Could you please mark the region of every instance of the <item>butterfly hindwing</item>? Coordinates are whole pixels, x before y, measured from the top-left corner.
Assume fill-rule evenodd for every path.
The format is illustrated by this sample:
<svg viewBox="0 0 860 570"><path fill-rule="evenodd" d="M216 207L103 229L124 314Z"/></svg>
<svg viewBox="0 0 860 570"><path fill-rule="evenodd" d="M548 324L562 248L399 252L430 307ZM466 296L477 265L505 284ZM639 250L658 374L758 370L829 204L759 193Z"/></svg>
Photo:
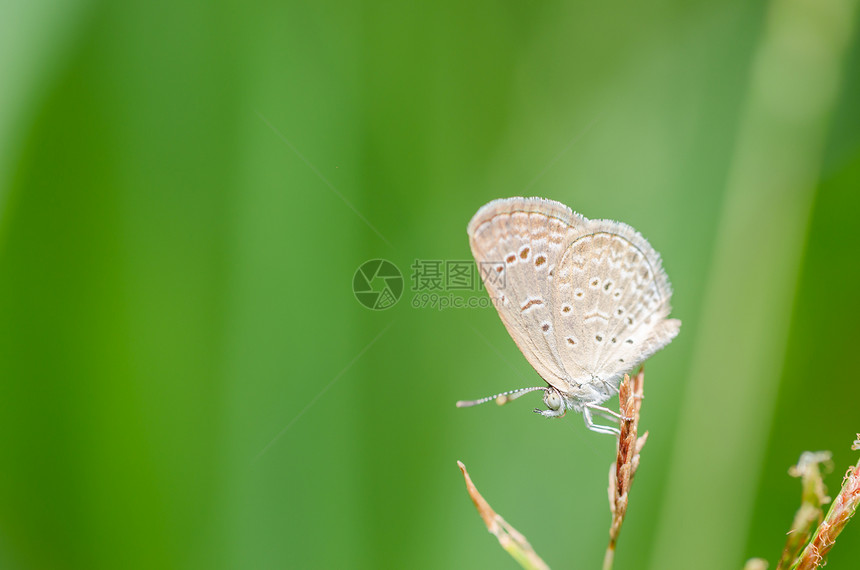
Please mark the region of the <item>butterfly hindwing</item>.
<svg viewBox="0 0 860 570"><path fill-rule="evenodd" d="M641 235L628 225L608 220L589 220L583 232L568 245L557 269L553 301L563 318L557 329L560 338L556 344L565 348L559 355L566 368L572 375L617 385L621 375L667 344L677 333L679 321L665 319L670 310L671 289L661 265L659 256Z"/></svg>

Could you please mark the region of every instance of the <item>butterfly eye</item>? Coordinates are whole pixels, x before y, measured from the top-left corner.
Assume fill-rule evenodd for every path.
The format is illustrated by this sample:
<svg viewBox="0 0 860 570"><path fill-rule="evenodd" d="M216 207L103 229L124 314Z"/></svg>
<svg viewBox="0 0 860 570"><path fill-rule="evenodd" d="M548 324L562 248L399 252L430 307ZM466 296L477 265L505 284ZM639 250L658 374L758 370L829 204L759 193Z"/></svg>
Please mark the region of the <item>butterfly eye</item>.
<svg viewBox="0 0 860 570"><path fill-rule="evenodd" d="M551 390L547 390L544 396L544 402L550 410L559 410L562 404L562 400L560 396L557 391L549 389Z"/></svg>

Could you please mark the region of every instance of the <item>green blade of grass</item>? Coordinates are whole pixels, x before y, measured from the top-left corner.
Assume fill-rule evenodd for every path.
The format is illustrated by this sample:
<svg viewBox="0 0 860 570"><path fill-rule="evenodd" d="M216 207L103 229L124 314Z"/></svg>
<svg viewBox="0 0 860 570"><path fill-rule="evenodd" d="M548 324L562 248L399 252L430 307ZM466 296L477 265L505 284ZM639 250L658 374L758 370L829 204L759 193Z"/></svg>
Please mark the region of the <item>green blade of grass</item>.
<svg viewBox="0 0 860 570"><path fill-rule="evenodd" d="M855 0L774 0L769 7L762 38L751 69L750 83L729 178L701 314L702 328L695 344L667 486L665 508L661 511L651 568L734 568L742 558L760 464L783 360L798 274L831 110L840 88L843 54L851 39L856 4ZM708 487L703 489L703 469L707 470Z"/></svg>

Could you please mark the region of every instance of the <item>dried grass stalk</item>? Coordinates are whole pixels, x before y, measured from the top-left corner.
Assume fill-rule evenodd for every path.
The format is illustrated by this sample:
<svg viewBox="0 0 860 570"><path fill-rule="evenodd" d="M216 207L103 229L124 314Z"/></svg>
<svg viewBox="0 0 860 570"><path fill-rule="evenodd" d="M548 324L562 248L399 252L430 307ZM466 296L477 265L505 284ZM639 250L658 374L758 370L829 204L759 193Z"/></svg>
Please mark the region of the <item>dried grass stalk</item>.
<svg viewBox="0 0 860 570"><path fill-rule="evenodd" d="M797 464L789 469L789 475L801 478L802 490L801 505L796 513L781 557L777 566L776 570L787 570L794 564L803 548L810 540L815 529L823 520L823 511L822 506L830 502L822 477L821 464L829 464L831 457L830 452L811 452L807 451L801 455Z"/></svg>
<svg viewBox="0 0 860 570"><path fill-rule="evenodd" d="M627 374L619 387L620 419L620 434L618 438L616 462L610 466L609 481L609 500L612 519L609 533L610 537L603 564L603 570L612 569L618 536L628 507L628 494L639 463L640 453L647 439L647 432L637 438L639 417L644 391L644 369L640 369L632 379Z"/></svg>
<svg viewBox="0 0 860 570"><path fill-rule="evenodd" d="M525 537L510 525L499 515L493 510L474 485L463 463L458 460L458 465L464 477L468 492L478 512L482 518L489 532L497 538L501 546L524 568L531 570L549 570L549 566L538 556Z"/></svg>
<svg viewBox="0 0 860 570"><path fill-rule="evenodd" d="M796 570L812 570L824 565L827 556L834 544L836 539L856 511L860 500L860 460L856 465L849 469L844 478L840 493L833 502L825 518L819 525L811 541L806 546L792 568ZM860 449L860 433L854 443L852 449L856 450Z"/></svg>

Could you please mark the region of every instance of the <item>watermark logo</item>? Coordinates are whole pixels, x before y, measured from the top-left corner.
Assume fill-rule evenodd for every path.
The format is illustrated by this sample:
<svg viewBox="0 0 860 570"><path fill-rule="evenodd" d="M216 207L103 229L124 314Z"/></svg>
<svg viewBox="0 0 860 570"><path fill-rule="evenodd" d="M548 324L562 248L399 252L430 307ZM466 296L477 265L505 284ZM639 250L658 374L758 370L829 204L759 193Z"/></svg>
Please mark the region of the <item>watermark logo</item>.
<svg viewBox="0 0 860 570"><path fill-rule="evenodd" d="M377 310L385 310L395 305L402 295L404 288L404 279L399 269L392 263L383 259L376 259L365 262L356 270L353 280L353 291L357 300L368 309Z"/></svg>

